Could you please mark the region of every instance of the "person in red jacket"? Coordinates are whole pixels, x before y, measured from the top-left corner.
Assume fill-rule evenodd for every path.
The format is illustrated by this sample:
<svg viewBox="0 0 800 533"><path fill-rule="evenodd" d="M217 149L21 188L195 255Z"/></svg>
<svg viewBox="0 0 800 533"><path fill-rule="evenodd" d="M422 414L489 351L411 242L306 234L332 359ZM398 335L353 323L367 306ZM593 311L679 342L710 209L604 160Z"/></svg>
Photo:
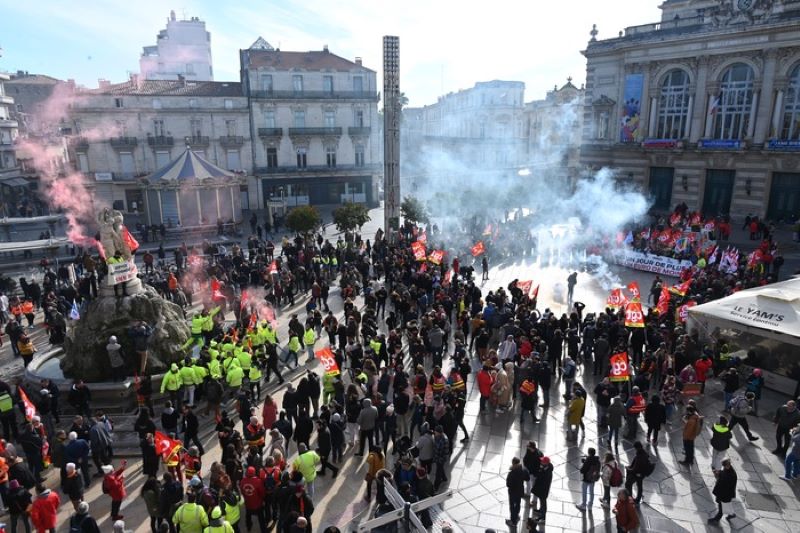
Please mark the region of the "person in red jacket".
<svg viewBox="0 0 800 533"><path fill-rule="evenodd" d="M712 369L713 365L713 361L709 357L707 353L704 353L701 359L699 359L694 363L694 367L696 372L697 380L701 386L700 394L704 393L705 384L710 370Z"/></svg>
<svg viewBox="0 0 800 533"><path fill-rule="evenodd" d="M245 477L239 482L239 487L244 500L246 513L245 520L248 532L252 527L252 515L257 516L261 533L267 533L264 510L265 489L263 480L257 475L255 467L249 466L246 471Z"/></svg>
<svg viewBox="0 0 800 533"><path fill-rule="evenodd" d="M36 486L37 497L32 503L29 514L31 522L38 533L56 533L57 515L60 502L60 498L57 493L52 491L41 485Z"/></svg>
<svg viewBox="0 0 800 533"><path fill-rule="evenodd" d="M491 368L485 364L482 369L478 372L477 379L480 395L480 411L483 412L490 397L492 387L494 380L490 372Z"/></svg>
<svg viewBox="0 0 800 533"><path fill-rule="evenodd" d="M109 495L112 501L111 506L111 521L121 520L124 516L119 513L122 502L126 495L124 483L124 470L127 464L127 460L122 460L120 468L115 471L112 465L103 465L102 469L104 474L103 484L102 486L103 492Z"/></svg>

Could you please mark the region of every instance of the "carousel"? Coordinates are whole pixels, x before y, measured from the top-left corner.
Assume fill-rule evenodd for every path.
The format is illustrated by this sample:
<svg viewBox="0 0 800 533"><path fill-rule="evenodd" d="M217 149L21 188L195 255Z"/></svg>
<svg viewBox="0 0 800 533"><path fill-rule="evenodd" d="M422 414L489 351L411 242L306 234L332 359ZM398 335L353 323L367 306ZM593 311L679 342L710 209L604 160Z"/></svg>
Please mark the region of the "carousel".
<svg viewBox="0 0 800 533"><path fill-rule="evenodd" d="M220 219L223 223L240 222L241 212L240 184L244 183L245 178L216 166L187 148L181 155L160 169L142 179L148 224L164 224L169 227L179 226L184 227L215 225Z"/></svg>

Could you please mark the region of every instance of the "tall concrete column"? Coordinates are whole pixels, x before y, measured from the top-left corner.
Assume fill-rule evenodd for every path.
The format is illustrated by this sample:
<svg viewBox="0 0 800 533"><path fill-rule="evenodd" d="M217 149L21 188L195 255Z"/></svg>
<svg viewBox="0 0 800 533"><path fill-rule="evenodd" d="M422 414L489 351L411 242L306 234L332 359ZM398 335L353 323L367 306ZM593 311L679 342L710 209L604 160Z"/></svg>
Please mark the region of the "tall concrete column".
<svg viewBox="0 0 800 533"><path fill-rule="evenodd" d="M393 242L399 225L400 207L401 200L399 160L400 154L400 125L401 111L398 98L400 94L399 81L399 36L383 36L384 110L384 191L385 195L384 210L384 230L389 243Z"/></svg>
<svg viewBox="0 0 800 533"><path fill-rule="evenodd" d="M760 92L755 90L753 96L753 101L750 112L749 117L748 126L746 134L746 138L752 139L755 129L755 124L757 116L757 112ZM761 118L760 120L762 123L763 121Z"/></svg>
<svg viewBox="0 0 800 533"><path fill-rule="evenodd" d="M686 122L683 135L683 138L690 138L690 131L693 117L694 103L695 98L693 94L689 96L687 113Z"/></svg>
<svg viewBox="0 0 800 533"><path fill-rule="evenodd" d="M715 115L712 116L710 106L712 105L713 99L717 97L711 93L707 94L708 108L705 113L705 121L704 138L711 138L713 132L713 128Z"/></svg>
<svg viewBox="0 0 800 533"><path fill-rule="evenodd" d="M658 99L655 97L651 97L650 105L650 109L648 119L648 138L654 138L656 134L657 118L657 105Z"/></svg>
<svg viewBox="0 0 800 533"><path fill-rule="evenodd" d="M761 84L760 91L757 87L755 97L761 96L758 102L754 101L754 108L758 107L754 118L757 123L750 125L754 132L750 136L755 144L763 144L770 134L770 128L773 122L770 112L772 108L772 99L775 94L775 87L777 75L778 60L777 59L777 50L771 49L764 52L765 59L763 72L761 74Z"/></svg>
<svg viewBox="0 0 800 533"><path fill-rule="evenodd" d="M781 89L777 91L775 106L772 119L771 128L767 138L778 138L781 134L781 120L783 112L784 90Z"/></svg>
<svg viewBox="0 0 800 533"><path fill-rule="evenodd" d="M707 112L708 76L708 56L701 56L698 61L698 65L693 104L693 108L689 108L692 119L687 126L689 142L696 143L704 134L705 120Z"/></svg>

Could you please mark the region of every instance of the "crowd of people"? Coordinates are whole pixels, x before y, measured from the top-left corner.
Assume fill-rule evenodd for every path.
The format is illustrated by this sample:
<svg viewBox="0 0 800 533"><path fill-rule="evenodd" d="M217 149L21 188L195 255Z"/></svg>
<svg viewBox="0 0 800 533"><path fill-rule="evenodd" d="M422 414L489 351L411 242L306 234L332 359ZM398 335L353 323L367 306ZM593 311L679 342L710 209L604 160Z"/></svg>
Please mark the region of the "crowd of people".
<svg viewBox="0 0 800 533"><path fill-rule="evenodd" d="M620 532L637 528L644 479L656 469L651 453L665 424L682 425L685 467L695 465L694 442L705 431L712 441L719 513L709 518L719 522L725 505L735 497L736 473L726 455L734 428L739 424L751 442L759 438L750 431L746 417L757 410L764 382L759 369L744 377L723 342L704 344L696 334L687 334L676 310L689 299L700 303L770 281L769 274L749 267L744 257L735 275L723 273L712 264L687 272L685 291L672 297L667 312L648 311L643 328L626 328L623 309L588 310L577 301L562 315L539 307L535 295L521 290L516 281L488 290L465 263L469 248L460 253L435 230L405 227L390 245L380 231L372 242L350 234L332 244L321 235L282 240L279 254L272 242L253 234L245 246L181 248L169 264L161 254L141 275L164 295L186 307L192 336L157 388L147 375L134 380L140 409L133 429L139 435L144 483L140 490L153 531L237 532L243 528L298 533L312 531L319 476L337 476L344 464L365 465L364 500L375 499L377 516L394 510L386 491L395 490L407 501L425 500L446 488L453 449L471 442L464 415L474 379L481 418L517 413L524 428L545 418L552 401L566 405L565 435L569 446L583 445L587 399L595 404L599 438L583 460L581 513L593 508L595 483L602 482L601 506L611 511L612 488L617 493L613 509ZM62 499L57 491L45 488L43 475L49 465L60 472L60 493L73 504L75 531L95 531L97 526L84 499L93 466L111 503L110 520L121 523L120 505L126 496L125 464L114 459L113 423L105 413L92 410L91 388L78 379L67 393L67 403L77 414L66 429L59 424L59 389L44 381L38 391L22 384L0 384L0 413L5 439L0 461L0 490L14 533L18 522L48 531ZM544 522L555 465L531 440L522 457L513 460L506 478L510 504L508 525L518 526L522 499L532 503L531 526ZM66 315L69 303L94 298L89 280L96 274L83 257L74 285L46 273L40 305ZM786 479L800 474L800 413L792 400L775 413L777 454L785 455ZM714 374L724 381L727 415L704 427L706 416L686 389L701 390ZM424 232L431 247L454 250L453 256L437 263L417 260L410 244ZM492 259L530 245L505 238L506 225L498 224L487 247ZM213 416L221 458L209 463L201 435L201 420ZM609 380L610 356L620 352L628 352L633 370L623 382ZM328 346L334 363L323 370L313 364L318 350ZM635 454L626 466L619 452L620 437L633 443ZM274 380L287 384L280 401L266 389ZM276 318L288 312L288 334L279 336ZM343 311L335 314L328 303L334 287ZM22 330L22 315L10 314L8 320ZM463 235L451 242L474 243L475 236ZM38 414L25 416L28 397ZM418 518L431 526L431 516L422 510ZM136 366L128 360L124 374L132 376ZM521 221L508 221L511 234ZM202 310L189 312L194 299ZM640 420L648 431L642 439ZM488 278L489 260L482 263Z"/></svg>

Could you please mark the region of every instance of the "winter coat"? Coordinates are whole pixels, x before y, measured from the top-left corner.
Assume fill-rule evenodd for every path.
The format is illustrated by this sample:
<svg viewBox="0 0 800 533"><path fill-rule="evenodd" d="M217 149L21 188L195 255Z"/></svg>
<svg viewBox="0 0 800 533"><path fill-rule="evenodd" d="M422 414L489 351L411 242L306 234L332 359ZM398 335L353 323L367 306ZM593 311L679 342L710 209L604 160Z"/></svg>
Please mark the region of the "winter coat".
<svg viewBox="0 0 800 533"><path fill-rule="evenodd" d="M610 428L614 428L618 429L621 428L626 409L624 405L619 397L615 397L607 412L607 422Z"/></svg>
<svg viewBox="0 0 800 533"><path fill-rule="evenodd" d="M685 422L683 430L683 440L690 441L694 441L699 434L701 430L701 419L699 415L693 414L685 417Z"/></svg>
<svg viewBox="0 0 800 533"><path fill-rule="evenodd" d="M644 415L644 420L648 427L660 428L661 425L665 424L667 419L665 406L663 404L651 402L646 407Z"/></svg>
<svg viewBox="0 0 800 533"><path fill-rule="evenodd" d="M632 498L629 497L625 500L619 499L615 505L616 517L616 521L618 528L622 528L625 532L635 530L639 525L639 518Z"/></svg>
<svg viewBox="0 0 800 533"><path fill-rule="evenodd" d="M57 514L60 503L60 498L57 493L47 490L34 499L30 511L30 517L32 525L39 533L43 533L48 530L55 530L57 523Z"/></svg>
<svg viewBox="0 0 800 533"><path fill-rule="evenodd" d="M571 425L579 425L581 421L584 412L585 406L585 399L581 396L575 396L570 402L568 407L567 416L568 423Z"/></svg>
<svg viewBox="0 0 800 533"><path fill-rule="evenodd" d="M527 469L519 465L511 468L506 478L506 484L510 498L522 498L525 493L525 484L530 478L530 474Z"/></svg>
<svg viewBox="0 0 800 533"><path fill-rule="evenodd" d="M735 470L732 468L723 467L718 476L712 492L718 502L727 503L731 502L736 495L736 486L738 478Z"/></svg>
<svg viewBox="0 0 800 533"><path fill-rule="evenodd" d="M546 465L543 465L537 474L532 489L532 494L539 498L546 499L549 495L553 474L553 467L551 463Z"/></svg>
<svg viewBox="0 0 800 533"><path fill-rule="evenodd" d="M718 451L723 451L729 449L732 437L732 433L728 425L714 424L711 429L712 433L712 438L710 439L710 443L713 448Z"/></svg>

